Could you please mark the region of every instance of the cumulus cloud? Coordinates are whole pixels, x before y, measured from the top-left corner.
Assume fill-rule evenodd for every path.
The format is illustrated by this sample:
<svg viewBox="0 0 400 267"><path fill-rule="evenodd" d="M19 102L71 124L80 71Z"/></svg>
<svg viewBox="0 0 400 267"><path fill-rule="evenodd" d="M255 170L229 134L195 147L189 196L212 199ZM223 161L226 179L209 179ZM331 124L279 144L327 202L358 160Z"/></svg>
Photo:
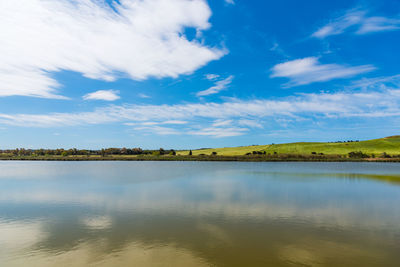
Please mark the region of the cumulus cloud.
<svg viewBox="0 0 400 267"><path fill-rule="evenodd" d="M368 16L368 12L364 10L356 10L352 9L354 10L347 11L344 15L339 17L322 27L318 30L312 34L312 37L323 38L334 35L338 35L343 33L348 30L352 30L356 34L365 34L375 32L387 31L400 29L400 19L396 18L390 18L379 16Z"/></svg>
<svg viewBox="0 0 400 267"><path fill-rule="evenodd" d="M221 91L226 89L232 82L235 76L231 75L230 76L222 80L215 82L215 85L206 90L198 92L198 93L195 95L199 97L201 96L205 96L219 93Z"/></svg>
<svg viewBox="0 0 400 267"><path fill-rule="evenodd" d="M290 82L284 85L287 87L309 84L315 82L322 82L340 78L346 78L375 70L375 67L371 65L351 66L335 64L320 64L318 57L308 57L306 58L293 60L275 65L271 70L272 71L271 78L280 77L289 78Z"/></svg>
<svg viewBox="0 0 400 267"><path fill-rule="evenodd" d="M118 95L119 91L113 90L100 90L98 91L84 95L83 98L85 100L95 100L114 101L120 99L120 96Z"/></svg>
<svg viewBox="0 0 400 267"><path fill-rule="evenodd" d="M77 72L88 78L112 81L122 76L137 80L142 80L152 77L177 77L178 75L190 73L212 61L221 58L227 51L203 45L203 40L188 40L184 34L185 28L190 27L200 31L208 29L211 10L205 0L129 0L113 1L111 6L103 0L5 0L0 2L0 96L18 95L49 98L64 98L56 93L60 85L52 76L52 73L64 70Z"/></svg>

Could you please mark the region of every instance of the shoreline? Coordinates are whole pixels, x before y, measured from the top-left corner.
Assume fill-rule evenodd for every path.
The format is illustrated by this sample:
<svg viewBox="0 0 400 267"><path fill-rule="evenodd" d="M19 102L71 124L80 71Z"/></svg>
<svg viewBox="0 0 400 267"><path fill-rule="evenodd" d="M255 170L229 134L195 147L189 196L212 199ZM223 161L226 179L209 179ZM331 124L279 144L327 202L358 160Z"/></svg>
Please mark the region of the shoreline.
<svg viewBox="0 0 400 267"><path fill-rule="evenodd" d="M198 161L209 162L213 161L226 162L385 162L400 163L400 158L347 158L331 157L327 156L323 157L305 157L301 155L294 155L282 157L245 156L181 156L137 156L125 157L117 156L95 157L76 156L60 157L55 157L37 156L33 157L29 156L21 157L0 157L0 161Z"/></svg>

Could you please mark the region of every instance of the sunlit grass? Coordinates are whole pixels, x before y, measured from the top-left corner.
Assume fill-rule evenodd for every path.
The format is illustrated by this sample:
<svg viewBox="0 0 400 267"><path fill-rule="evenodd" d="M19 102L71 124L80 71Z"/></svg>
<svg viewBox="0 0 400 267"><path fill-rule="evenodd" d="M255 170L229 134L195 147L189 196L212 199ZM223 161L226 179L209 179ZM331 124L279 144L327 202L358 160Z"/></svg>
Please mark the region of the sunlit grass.
<svg viewBox="0 0 400 267"><path fill-rule="evenodd" d="M377 157L384 152L391 155L400 155L400 136L394 136L392 137L356 142L335 143L319 142L305 142L282 144L251 146L223 148L192 150L193 155L205 154L209 155L213 152L217 152L218 155L234 156L241 155L255 151L264 151L268 154L274 154L275 152L279 154L301 154L322 153L328 155L346 155L350 152L355 151L362 151L362 152L370 155L375 154ZM187 155L190 151L179 151L178 155Z"/></svg>

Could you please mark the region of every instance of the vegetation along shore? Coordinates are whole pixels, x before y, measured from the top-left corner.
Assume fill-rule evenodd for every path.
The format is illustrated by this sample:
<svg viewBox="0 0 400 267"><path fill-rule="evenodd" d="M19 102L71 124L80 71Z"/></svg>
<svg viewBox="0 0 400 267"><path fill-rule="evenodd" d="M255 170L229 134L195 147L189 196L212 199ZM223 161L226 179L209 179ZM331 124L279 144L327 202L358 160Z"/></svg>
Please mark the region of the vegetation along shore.
<svg viewBox="0 0 400 267"><path fill-rule="evenodd" d="M393 136L384 138L364 141L353 140L332 142L309 142L278 144L248 146L224 148L212 148L193 150L166 150L162 149L156 150L144 150L140 148L110 148L98 150L62 149L16 149L0 150L0 160L28 160L83 161L119 160L134 161L361 161L400 162L400 136Z"/></svg>

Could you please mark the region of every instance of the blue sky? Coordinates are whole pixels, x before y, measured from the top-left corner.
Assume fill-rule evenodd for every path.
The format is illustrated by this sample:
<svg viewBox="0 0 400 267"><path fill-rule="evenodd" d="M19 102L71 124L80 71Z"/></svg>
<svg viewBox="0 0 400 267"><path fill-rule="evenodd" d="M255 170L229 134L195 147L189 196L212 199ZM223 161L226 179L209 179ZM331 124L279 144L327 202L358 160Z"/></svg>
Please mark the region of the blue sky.
<svg viewBox="0 0 400 267"><path fill-rule="evenodd" d="M398 134L400 122L400 52L400 2L395 0L375 1L308 1L176 0L127 0L113 1L91 0L9 0L0 2L0 148L54 148L58 147L99 148L103 147L184 148L216 147L303 141L328 141L377 138Z"/></svg>

